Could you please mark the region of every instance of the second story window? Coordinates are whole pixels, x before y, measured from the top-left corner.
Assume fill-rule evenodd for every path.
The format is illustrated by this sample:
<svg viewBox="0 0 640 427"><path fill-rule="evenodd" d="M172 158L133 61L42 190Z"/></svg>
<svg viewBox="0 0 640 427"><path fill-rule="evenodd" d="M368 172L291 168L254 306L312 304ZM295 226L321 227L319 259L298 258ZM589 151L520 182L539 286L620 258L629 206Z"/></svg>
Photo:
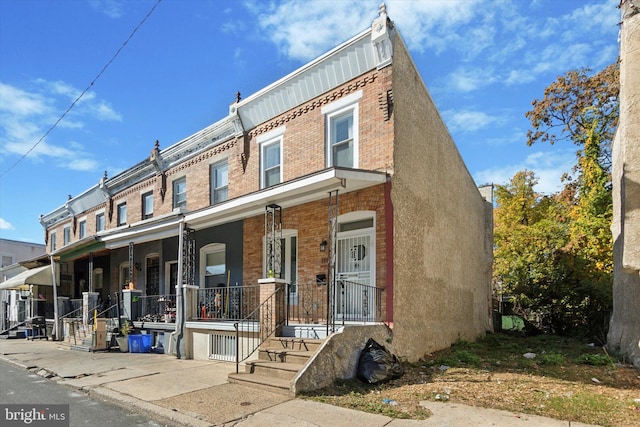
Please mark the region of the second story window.
<svg viewBox="0 0 640 427"><path fill-rule="evenodd" d="M339 167L358 168L358 102L362 95L362 91L359 91L334 102L322 108L322 113L326 115L326 136L327 158L327 166L332 167Z"/></svg>
<svg viewBox="0 0 640 427"><path fill-rule="evenodd" d="M153 217L154 205L154 201L153 192L149 192L142 195L142 220L147 219Z"/></svg>
<svg viewBox="0 0 640 427"><path fill-rule="evenodd" d="M187 207L187 196L186 181L186 177L182 177L173 181L173 208L183 207Z"/></svg>
<svg viewBox="0 0 640 427"><path fill-rule="evenodd" d="M211 165L210 174L211 181L210 186L210 204L214 204L222 202L228 199L228 165L226 160Z"/></svg>
<svg viewBox="0 0 640 427"><path fill-rule="evenodd" d="M281 175L281 139L276 140L262 145L261 150L262 187L265 188L278 184L282 182Z"/></svg>
<svg viewBox="0 0 640 427"><path fill-rule="evenodd" d="M50 251L52 252L56 250L56 232L51 232L50 235Z"/></svg>
<svg viewBox="0 0 640 427"><path fill-rule="evenodd" d="M354 149L353 126L353 111L349 111L338 116L331 117L329 120L330 123L329 128L330 135L329 142L329 151L330 165L334 166L353 167L354 161L353 153Z"/></svg>
<svg viewBox="0 0 640 427"><path fill-rule="evenodd" d="M100 213L96 214L96 230L94 231L98 232L103 231L105 228L105 216L104 211Z"/></svg>
<svg viewBox="0 0 640 427"><path fill-rule="evenodd" d="M68 225L63 228L63 245L65 246L69 244L71 239L71 229L70 225Z"/></svg>
<svg viewBox="0 0 640 427"><path fill-rule="evenodd" d="M127 206L125 201L124 203L118 204L117 207L117 226L121 226L126 224L127 222Z"/></svg>
<svg viewBox="0 0 640 427"><path fill-rule="evenodd" d="M86 220L82 220L78 222L79 235L79 239L86 237L86 233L87 229L86 227L87 225Z"/></svg>
<svg viewBox="0 0 640 427"><path fill-rule="evenodd" d="M287 126L280 126L280 127L258 136L256 140L260 147L260 188L266 188L283 182L283 173L282 160L283 152L282 148L283 144L283 136Z"/></svg>

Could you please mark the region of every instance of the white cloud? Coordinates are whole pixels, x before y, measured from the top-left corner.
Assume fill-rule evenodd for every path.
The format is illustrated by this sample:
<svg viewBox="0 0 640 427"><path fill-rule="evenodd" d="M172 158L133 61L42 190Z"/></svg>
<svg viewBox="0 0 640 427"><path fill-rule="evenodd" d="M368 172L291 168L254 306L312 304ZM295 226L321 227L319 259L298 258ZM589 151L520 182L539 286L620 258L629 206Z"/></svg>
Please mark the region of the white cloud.
<svg viewBox="0 0 640 427"><path fill-rule="evenodd" d="M122 117L120 113L116 112L111 106L110 104L104 101L94 104L91 109L94 113L96 118L102 121L122 121Z"/></svg>
<svg viewBox="0 0 640 427"><path fill-rule="evenodd" d="M375 10L362 7L364 3L353 0L336 2L332 1L315 1L311 2L295 0L290 0L279 3L274 7L273 3L261 8L258 18L259 24L265 35L275 43L286 56L299 60L308 60L319 55L369 26L375 16L370 13ZM347 15L349 19L343 19Z"/></svg>
<svg viewBox="0 0 640 427"><path fill-rule="evenodd" d="M9 112L12 114L22 116L39 115L47 113L51 111L50 107L47 103L45 98L41 94L33 93L29 93L19 88L2 83L0 83L0 111Z"/></svg>
<svg viewBox="0 0 640 427"><path fill-rule="evenodd" d="M0 151L5 155L22 156L29 152L28 160L40 162L46 158L55 159L53 163L65 168L84 170L97 166L91 154L74 146L73 142L60 143L52 139L59 136L54 132L45 139L40 140L49 128L59 119L60 115L81 92L68 83L61 81L52 82L37 78L29 89L14 86L4 83L0 84ZM99 99L95 93L89 91L57 125L58 129L83 130L92 120L107 121L121 121L123 117L105 100ZM75 159L71 165L68 161L69 157Z"/></svg>
<svg viewBox="0 0 640 427"><path fill-rule="evenodd" d="M451 88L460 92L471 92L493 84L517 85L531 82L543 73L562 73L570 69L604 65L614 60L616 53L610 48L612 33L615 37L616 0L605 0L584 5L576 2L576 8L562 16L544 16L546 8L539 5L507 0L449 0L445 1L419 0L412 1L388 0L386 4L389 16L397 26L411 51L421 53L428 50L440 54L446 53L451 61L474 62L475 68L459 67L446 78ZM248 10L256 15L264 35L279 47L284 56L298 60L307 60L317 56L369 26L377 14L378 1L343 0L338 2L323 0L310 2L299 0L287 0L276 5L253 2L244 3ZM593 33L601 35L602 42L593 43Z"/></svg>
<svg viewBox="0 0 640 427"><path fill-rule="evenodd" d="M452 132L472 132L486 127L502 120L499 117L490 115L482 111L462 110L457 111L453 110L447 110L442 112L445 122Z"/></svg>
<svg viewBox="0 0 640 427"><path fill-rule="evenodd" d="M489 69L484 69L477 67L479 68L458 68L446 78L449 82L449 86L461 92L471 92L487 86L495 82L497 77L493 71Z"/></svg>
<svg viewBox="0 0 640 427"><path fill-rule="evenodd" d="M565 173L570 172L575 163L575 152L568 150L564 150L554 149L552 156L549 152L535 152L529 155L523 162L479 171L473 174L477 184L491 183L503 185L508 183L511 179L518 171L529 170L534 172L539 181L535 188L538 193L549 194L555 193L561 190L563 186L561 182L561 178Z"/></svg>
<svg viewBox="0 0 640 427"><path fill-rule="evenodd" d="M77 159L73 159L64 165L69 169L80 171L91 171L96 170L98 166L98 162L92 159L83 159L79 158Z"/></svg>
<svg viewBox="0 0 640 427"><path fill-rule="evenodd" d="M123 14L123 5L122 1L116 0L90 0L89 4L96 10L110 18L120 18Z"/></svg>
<svg viewBox="0 0 640 427"><path fill-rule="evenodd" d="M0 230L13 230L14 228L12 224L4 219L5 218L0 218Z"/></svg>

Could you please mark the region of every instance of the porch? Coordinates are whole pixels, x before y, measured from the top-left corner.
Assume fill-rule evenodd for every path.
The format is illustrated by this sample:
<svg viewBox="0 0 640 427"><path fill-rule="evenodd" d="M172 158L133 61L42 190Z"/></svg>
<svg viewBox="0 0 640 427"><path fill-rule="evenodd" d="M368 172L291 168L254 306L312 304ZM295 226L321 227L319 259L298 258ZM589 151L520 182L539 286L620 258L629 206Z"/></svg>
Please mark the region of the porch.
<svg viewBox="0 0 640 427"><path fill-rule="evenodd" d="M342 326L353 324L369 324L382 322L384 318L385 289L346 280L339 280L333 285L328 285L324 282L308 281L291 284L278 279L262 279L259 284L210 288L199 288L187 286L183 288L184 303L180 301L181 295L168 295L136 296L134 291L123 291L121 311L123 316L132 322L133 326L144 333L154 334L154 343L160 335L165 351L175 353L180 344L184 357L202 360L224 360L239 363L252 357L262 343L271 337L325 338ZM174 341L180 333L184 337L181 343Z"/></svg>

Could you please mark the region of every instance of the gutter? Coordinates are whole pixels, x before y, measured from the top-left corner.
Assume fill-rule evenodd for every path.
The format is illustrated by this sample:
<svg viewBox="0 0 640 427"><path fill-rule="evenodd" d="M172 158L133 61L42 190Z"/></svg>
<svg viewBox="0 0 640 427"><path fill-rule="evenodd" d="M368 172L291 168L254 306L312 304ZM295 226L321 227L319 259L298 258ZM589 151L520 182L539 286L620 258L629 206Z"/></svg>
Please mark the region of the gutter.
<svg viewBox="0 0 640 427"><path fill-rule="evenodd" d="M184 332L185 326L184 305L184 284L182 283L183 271L183 259L184 237L184 215L179 222L179 231L178 266L178 270L177 274L178 278L178 283L176 286L176 306L177 310L176 315L176 330L170 334L169 349L169 354L174 354L172 350L173 343L175 342L175 354L178 359L181 359L184 353Z"/></svg>

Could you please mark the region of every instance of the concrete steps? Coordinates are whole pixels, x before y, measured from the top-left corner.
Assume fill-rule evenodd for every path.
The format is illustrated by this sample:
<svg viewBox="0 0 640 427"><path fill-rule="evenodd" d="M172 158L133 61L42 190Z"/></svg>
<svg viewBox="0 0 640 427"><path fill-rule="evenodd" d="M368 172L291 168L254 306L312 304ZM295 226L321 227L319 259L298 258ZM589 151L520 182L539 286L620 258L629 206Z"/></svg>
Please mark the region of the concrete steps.
<svg viewBox="0 0 640 427"><path fill-rule="evenodd" d="M259 351L257 360L248 361L245 365L245 372L233 373L228 376L229 382L248 385L293 397L292 380L321 346L324 340L320 339L314 339L283 337L272 337L263 344Z"/></svg>

